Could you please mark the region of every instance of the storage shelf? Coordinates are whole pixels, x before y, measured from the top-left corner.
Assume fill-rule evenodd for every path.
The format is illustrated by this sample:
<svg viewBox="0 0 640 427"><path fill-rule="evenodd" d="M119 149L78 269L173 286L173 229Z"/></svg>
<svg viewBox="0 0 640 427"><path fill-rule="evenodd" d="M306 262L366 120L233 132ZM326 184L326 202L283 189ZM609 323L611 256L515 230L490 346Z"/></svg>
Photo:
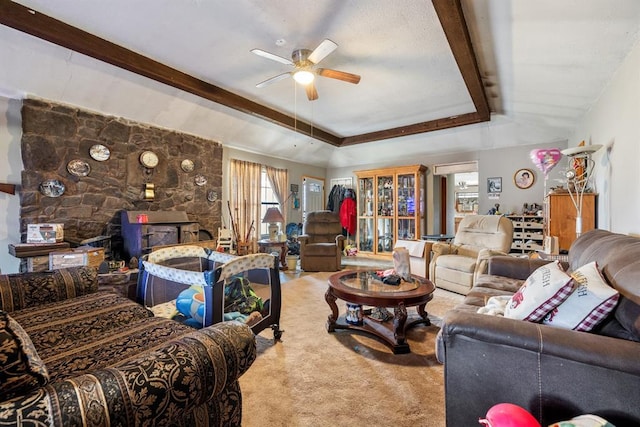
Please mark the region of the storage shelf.
<svg viewBox="0 0 640 427"><path fill-rule="evenodd" d="M510 253L521 254L532 252L542 251L544 246L544 216L520 215L506 215L506 217L512 221L514 229L513 234L513 239Z"/></svg>

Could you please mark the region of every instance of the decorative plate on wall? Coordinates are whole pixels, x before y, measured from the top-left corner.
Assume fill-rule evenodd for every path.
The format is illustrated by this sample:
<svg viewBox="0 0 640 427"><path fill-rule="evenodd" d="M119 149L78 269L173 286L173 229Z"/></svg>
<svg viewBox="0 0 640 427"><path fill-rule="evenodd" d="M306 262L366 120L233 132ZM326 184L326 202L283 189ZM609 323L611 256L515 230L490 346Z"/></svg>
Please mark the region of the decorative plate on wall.
<svg viewBox="0 0 640 427"><path fill-rule="evenodd" d="M535 175L533 171L529 169L519 169L514 175L514 183L517 187L521 189L525 189L530 188L534 184L535 180Z"/></svg>
<svg viewBox="0 0 640 427"><path fill-rule="evenodd" d="M57 180L53 179L49 179L42 182L39 187L39 191L45 196L50 197L58 197L64 194L65 189L65 185L61 182Z"/></svg>
<svg viewBox="0 0 640 427"><path fill-rule="evenodd" d="M110 150L105 146L101 144L96 144L91 147L89 152L91 157L95 160L100 162L108 160L110 157Z"/></svg>
<svg viewBox="0 0 640 427"><path fill-rule="evenodd" d="M204 186L207 182L207 178L204 176L199 174L198 176L197 174L194 180L196 185L200 186Z"/></svg>
<svg viewBox="0 0 640 427"><path fill-rule="evenodd" d="M75 176L82 177L88 176L91 170L90 166L87 162L77 159L69 161L67 165L67 169L69 173Z"/></svg>
<svg viewBox="0 0 640 427"><path fill-rule="evenodd" d="M191 172L194 170L195 166L193 161L189 159L186 159L181 162L181 167L184 172Z"/></svg>

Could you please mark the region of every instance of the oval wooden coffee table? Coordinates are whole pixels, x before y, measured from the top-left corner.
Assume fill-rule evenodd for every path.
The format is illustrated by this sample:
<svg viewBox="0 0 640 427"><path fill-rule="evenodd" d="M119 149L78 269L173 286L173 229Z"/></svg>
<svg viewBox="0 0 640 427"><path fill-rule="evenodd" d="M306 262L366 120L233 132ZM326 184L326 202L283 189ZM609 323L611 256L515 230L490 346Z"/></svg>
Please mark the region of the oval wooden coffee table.
<svg viewBox="0 0 640 427"><path fill-rule="evenodd" d="M435 287L430 280L414 275L411 282L402 281L399 286L385 284L377 278L374 270L347 270L329 276L329 285L324 297L331 310L326 326L328 332L333 332L338 329L354 330L368 334L378 338L392 349L394 354L410 353L410 348L405 338L406 330L420 323L430 326L430 321L425 308L427 303L432 299ZM357 322L349 323L339 318L339 311L336 302L337 298L352 304L379 307L393 308L394 313L393 322L381 322L370 318L360 310ZM417 319L409 319L407 307L417 306Z"/></svg>

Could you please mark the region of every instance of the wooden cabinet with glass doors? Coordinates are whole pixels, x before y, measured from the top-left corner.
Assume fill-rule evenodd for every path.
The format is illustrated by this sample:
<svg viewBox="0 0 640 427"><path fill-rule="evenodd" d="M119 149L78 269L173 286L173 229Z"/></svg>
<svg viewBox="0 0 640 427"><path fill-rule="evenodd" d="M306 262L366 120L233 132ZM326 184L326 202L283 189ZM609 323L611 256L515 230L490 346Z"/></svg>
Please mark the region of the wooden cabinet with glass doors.
<svg viewBox="0 0 640 427"><path fill-rule="evenodd" d="M400 167L359 171L354 172L358 178L358 232L357 239L359 251L377 254L391 254L397 239L416 240L425 231L425 175L426 167L422 165Z"/></svg>

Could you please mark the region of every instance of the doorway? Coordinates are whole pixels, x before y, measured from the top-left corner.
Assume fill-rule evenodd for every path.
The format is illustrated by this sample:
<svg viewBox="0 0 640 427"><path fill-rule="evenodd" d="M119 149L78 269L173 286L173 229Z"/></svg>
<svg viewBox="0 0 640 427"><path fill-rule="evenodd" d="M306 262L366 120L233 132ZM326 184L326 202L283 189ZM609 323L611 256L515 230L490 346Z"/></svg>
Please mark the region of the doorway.
<svg viewBox="0 0 640 427"><path fill-rule="evenodd" d="M325 179L307 176L303 176L302 209L302 221L305 221L307 213L316 211L323 210L325 205L324 200L324 189Z"/></svg>
<svg viewBox="0 0 640 427"><path fill-rule="evenodd" d="M440 230L446 230L447 234L455 234L456 228L456 221L469 212L463 212L463 214L457 214L457 207L459 199L456 197L460 186L465 187L463 191L471 190L474 186L477 193L478 171L478 166L477 161L472 161L468 162L433 165L434 182L440 187L433 189L440 194L439 201L436 199L433 201L440 204L435 212L439 212L440 216ZM465 207L470 204L466 203Z"/></svg>

